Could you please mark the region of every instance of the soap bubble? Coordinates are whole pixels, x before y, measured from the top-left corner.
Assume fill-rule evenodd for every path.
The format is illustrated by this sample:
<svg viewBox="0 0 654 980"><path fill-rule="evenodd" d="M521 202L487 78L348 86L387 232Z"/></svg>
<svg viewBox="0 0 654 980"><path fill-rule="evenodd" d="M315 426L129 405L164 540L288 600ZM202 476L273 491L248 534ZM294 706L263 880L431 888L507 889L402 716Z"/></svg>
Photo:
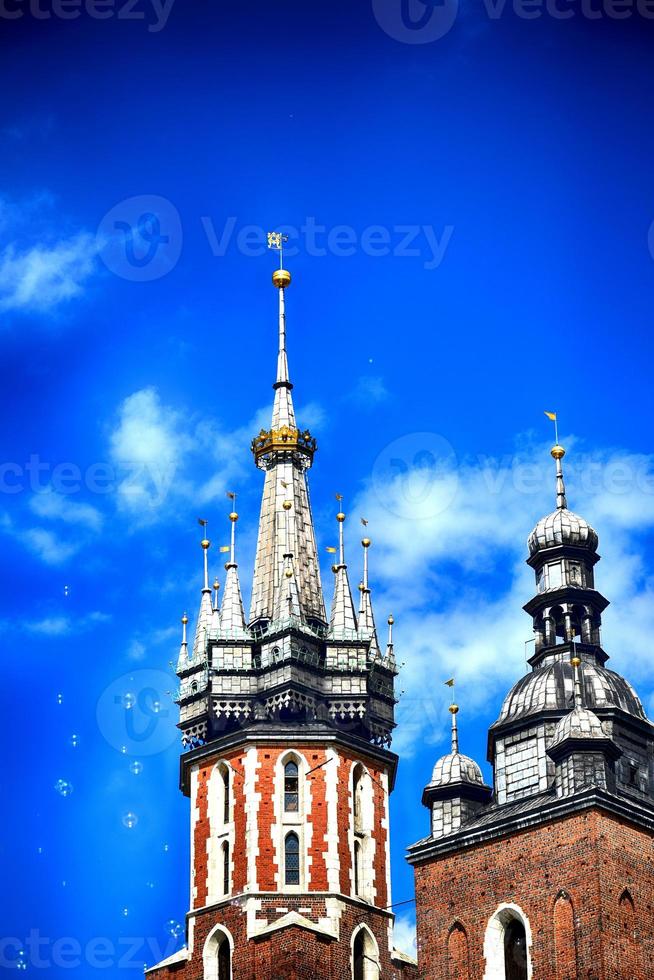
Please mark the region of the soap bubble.
<svg viewBox="0 0 654 980"><path fill-rule="evenodd" d="M125 908L122 908L121 913L123 917L127 917L129 914L129 910L127 907L123 907Z"/></svg>
<svg viewBox="0 0 654 980"><path fill-rule="evenodd" d="M177 920L171 919L166 922L165 927L166 932L171 936L176 939L180 937L183 932L183 927Z"/></svg>
<svg viewBox="0 0 654 980"><path fill-rule="evenodd" d="M143 770L143 766L141 762L137 760L134 760L129 767L131 773L135 775L139 775Z"/></svg>
<svg viewBox="0 0 654 980"><path fill-rule="evenodd" d="M59 692L56 696L56 703L60 706L63 702L63 694Z"/></svg>
<svg viewBox="0 0 654 980"><path fill-rule="evenodd" d="M123 696L123 705L125 709L129 710L133 708L136 702L135 694L128 692Z"/></svg>
<svg viewBox="0 0 654 980"><path fill-rule="evenodd" d="M122 818L122 822L124 826L128 829L133 829L138 822L138 817L131 811L124 814Z"/></svg>
<svg viewBox="0 0 654 980"><path fill-rule="evenodd" d="M79 736L76 734L72 734L69 740L69 744L74 748L78 747L79 743Z"/></svg>
<svg viewBox="0 0 654 980"><path fill-rule="evenodd" d="M164 843L163 848L164 852L168 852L169 850L169 845L168 843Z"/></svg>
<svg viewBox="0 0 654 980"><path fill-rule="evenodd" d="M54 788L62 797L66 797L70 796L73 791L73 785L68 780L60 779L55 783Z"/></svg>
<svg viewBox="0 0 654 980"><path fill-rule="evenodd" d="M16 959L14 965L15 969L22 971L26 971L28 967L27 955L25 951L22 949L18 951Z"/></svg>

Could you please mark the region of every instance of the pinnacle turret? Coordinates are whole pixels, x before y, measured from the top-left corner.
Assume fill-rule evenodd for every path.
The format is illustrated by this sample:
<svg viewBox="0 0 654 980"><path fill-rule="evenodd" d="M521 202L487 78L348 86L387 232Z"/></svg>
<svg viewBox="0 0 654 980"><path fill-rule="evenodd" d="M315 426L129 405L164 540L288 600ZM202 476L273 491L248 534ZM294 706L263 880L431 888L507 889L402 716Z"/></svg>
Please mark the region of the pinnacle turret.
<svg viewBox="0 0 654 980"><path fill-rule="evenodd" d="M229 516L231 528L230 554L229 561L225 564L226 576L222 606L219 617L219 633L221 637L237 639L241 639L247 637L246 625L235 551L235 531L238 514L233 510ZM231 495L233 500L235 495Z"/></svg>
<svg viewBox="0 0 654 980"><path fill-rule="evenodd" d="M347 516L342 512L338 512L337 517L339 532L338 564L333 565L335 578L334 583L334 592L330 620L330 636L334 638L341 638L354 639L357 629L357 624L351 590L345 561L344 542L344 523Z"/></svg>

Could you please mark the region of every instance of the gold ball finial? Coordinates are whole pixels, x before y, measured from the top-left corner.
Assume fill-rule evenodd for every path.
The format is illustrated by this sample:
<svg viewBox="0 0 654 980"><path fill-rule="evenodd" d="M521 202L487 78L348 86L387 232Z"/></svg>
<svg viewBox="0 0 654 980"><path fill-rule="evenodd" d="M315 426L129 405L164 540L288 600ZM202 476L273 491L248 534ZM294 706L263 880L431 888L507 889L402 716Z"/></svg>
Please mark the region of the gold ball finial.
<svg viewBox="0 0 654 980"><path fill-rule="evenodd" d="M393 625L394 623L394 619L393 615L389 615L388 619L387 621L389 626Z"/></svg>
<svg viewBox="0 0 654 980"><path fill-rule="evenodd" d="M459 708L457 704L451 704L448 709L452 715L458 714Z"/></svg>
<svg viewBox="0 0 654 980"><path fill-rule="evenodd" d="M333 564L331 567L332 572L335 574L338 572L339 567L337 564Z"/></svg>
<svg viewBox="0 0 654 980"><path fill-rule="evenodd" d="M282 506L285 511L289 511L292 507L292 501L288 500L284 500Z"/></svg>
<svg viewBox="0 0 654 980"><path fill-rule="evenodd" d="M362 592L365 590L365 586L364 586L363 582L360 582L358 586L359 591Z"/></svg>
<svg viewBox="0 0 654 980"><path fill-rule="evenodd" d="M236 512L232 512L229 514L229 518L231 522L236 522L238 519L238 515Z"/></svg>
<svg viewBox="0 0 654 980"><path fill-rule="evenodd" d="M364 548L369 548L371 544L371 540L367 537L362 539L361 543Z"/></svg>
<svg viewBox="0 0 654 980"><path fill-rule="evenodd" d="M201 541L201 546L203 550L208 550L210 546L211 542L207 539L206 538Z"/></svg>
<svg viewBox="0 0 654 980"><path fill-rule="evenodd" d="M220 584L218 578L215 578L213 585L214 590L218 591L220 587Z"/></svg>
<svg viewBox="0 0 654 980"><path fill-rule="evenodd" d="M291 282L291 275L287 270L281 269L273 271L272 278L273 285L278 288L285 288L289 286Z"/></svg>
<svg viewBox="0 0 654 980"><path fill-rule="evenodd" d="M185 611L181 619L181 623L184 625L187 625L188 621L188 617Z"/></svg>
<svg viewBox="0 0 654 980"><path fill-rule="evenodd" d="M290 567L285 570L285 574L286 578L290 578L289 579L293 577L293 571Z"/></svg>
<svg viewBox="0 0 654 980"><path fill-rule="evenodd" d="M573 667L579 667L581 663L581 659L577 656L573 656L575 657L571 658L571 663Z"/></svg>
<svg viewBox="0 0 654 980"><path fill-rule="evenodd" d="M556 460L561 460L565 455L565 449L561 445L557 444L551 450L551 456Z"/></svg>
<svg viewBox="0 0 654 980"><path fill-rule="evenodd" d="M336 516L337 521L340 523L344 522L346 518L346 516L343 512L339 512Z"/></svg>

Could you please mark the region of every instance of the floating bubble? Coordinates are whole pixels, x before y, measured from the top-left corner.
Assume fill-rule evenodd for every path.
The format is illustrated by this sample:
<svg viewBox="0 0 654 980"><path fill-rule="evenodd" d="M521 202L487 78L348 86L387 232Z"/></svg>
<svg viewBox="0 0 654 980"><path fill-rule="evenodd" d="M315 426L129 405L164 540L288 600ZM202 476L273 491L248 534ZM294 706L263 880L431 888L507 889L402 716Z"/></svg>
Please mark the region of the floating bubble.
<svg viewBox="0 0 654 980"><path fill-rule="evenodd" d="M155 883L151 881L147 881L149 882L146 882L146 887L149 889L154 889L155 887Z"/></svg>
<svg viewBox="0 0 654 980"><path fill-rule="evenodd" d="M123 744L120 748L121 755L122 754L127 754L127 747L124 745Z"/></svg>
<svg viewBox="0 0 654 980"><path fill-rule="evenodd" d="M137 760L133 760L135 761L131 762L129 768L131 773L135 775L139 775L143 770L143 766L141 762Z"/></svg>
<svg viewBox="0 0 654 980"><path fill-rule="evenodd" d="M69 740L69 744L74 748L78 747L79 743L79 736L76 734L72 734Z"/></svg>
<svg viewBox="0 0 654 980"><path fill-rule="evenodd" d="M43 853L43 847L39 846L37 849L37 854L42 855Z"/></svg>
<svg viewBox="0 0 654 980"><path fill-rule="evenodd" d="M133 829L138 822L138 817L131 811L124 814L122 818L122 822L124 826L128 829Z"/></svg>
<svg viewBox="0 0 654 980"><path fill-rule="evenodd" d="M127 907L123 907L125 908L122 908L121 913L123 917L127 917L129 914L129 910Z"/></svg>
<svg viewBox="0 0 654 980"><path fill-rule="evenodd" d="M63 702L63 694L59 692L56 696L56 703L60 706Z"/></svg>
<svg viewBox="0 0 654 980"><path fill-rule="evenodd" d="M55 789L61 796L66 797L70 796L73 791L73 785L69 781L62 779L58 779L54 786Z"/></svg>
<svg viewBox="0 0 654 980"><path fill-rule="evenodd" d="M28 967L27 955L25 951L21 949L17 954L14 964L15 969L22 971L26 971Z"/></svg>
<svg viewBox="0 0 654 980"><path fill-rule="evenodd" d="M69 587L68 585L64 585L64 595L66 598L69 594Z"/></svg>
<svg viewBox="0 0 654 980"><path fill-rule="evenodd" d="M130 692L126 692L123 697L123 707L127 710L131 710L136 703L136 698L134 694Z"/></svg>
<svg viewBox="0 0 654 980"><path fill-rule="evenodd" d="M173 919L169 919L165 925L165 929L168 934L174 938L179 938L183 932L183 928L181 924L177 921Z"/></svg>
<svg viewBox="0 0 654 980"><path fill-rule="evenodd" d="M161 704L159 700L154 700L152 703L152 711L155 713L159 713L161 708Z"/></svg>
<svg viewBox="0 0 654 980"><path fill-rule="evenodd" d="M169 846L166 842L163 846L164 853L169 851Z"/></svg>

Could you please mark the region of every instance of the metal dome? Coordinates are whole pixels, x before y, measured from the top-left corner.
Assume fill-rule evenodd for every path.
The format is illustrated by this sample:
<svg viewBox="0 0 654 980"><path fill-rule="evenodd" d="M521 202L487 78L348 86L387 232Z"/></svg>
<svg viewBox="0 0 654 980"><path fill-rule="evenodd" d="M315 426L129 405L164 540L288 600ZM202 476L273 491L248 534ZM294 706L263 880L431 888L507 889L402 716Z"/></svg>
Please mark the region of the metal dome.
<svg viewBox="0 0 654 980"><path fill-rule="evenodd" d="M560 508L543 518L538 522L528 538L528 545L530 556L542 550L560 545L570 545L584 548L595 553L597 549L599 541L597 533L584 518L565 508Z"/></svg>
<svg viewBox="0 0 654 980"><path fill-rule="evenodd" d="M581 706L577 706L558 722L550 747L554 747L569 739L577 740L596 739L603 740L607 738L600 721L596 714L589 709Z"/></svg>
<svg viewBox="0 0 654 980"><path fill-rule="evenodd" d="M531 672L516 683L505 698L497 724L501 724L549 710L566 712L570 710L574 693L573 667L568 660L560 660ZM590 709L617 707L640 719L646 718L641 702L631 685L621 676L591 660L586 660L583 667L582 675L583 701Z"/></svg>
<svg viewBox="0 0 654 980"><path fill-rule="evenodd" d="M446 786L457 783L465 783L484 786L483 776L480 768L474 760L455 751L442 757L436 762L433 772L430 788Z"/></svg>

